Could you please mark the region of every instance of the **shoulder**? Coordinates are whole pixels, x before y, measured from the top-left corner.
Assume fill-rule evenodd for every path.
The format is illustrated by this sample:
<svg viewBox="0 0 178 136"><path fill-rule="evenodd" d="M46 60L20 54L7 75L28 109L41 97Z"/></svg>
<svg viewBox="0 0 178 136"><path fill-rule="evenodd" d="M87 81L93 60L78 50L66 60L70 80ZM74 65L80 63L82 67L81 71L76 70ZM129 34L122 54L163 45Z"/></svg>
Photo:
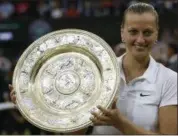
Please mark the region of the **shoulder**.
<svg viewBox="0 0 178 136"><path fill-rule="evenodd" d="M161 82L162 86L162 94L172 94L172 93L176 94L177 92L177 72L174 71L168 68L161 64L159 64L159 70L158 74L159 78L157 79L160 84Z"/></svg>
<svg viewBox="0 0 178 136"><path fill-rule="evenodd" d="M153 74L155 77L155 82L158 88L163 93L161 94L173 92L176 93L177 91L177 72L174 71L164 66L163 64L156 62L155 66L156 65L157 72L156 70L155 74Z"/></svg>
<svg viewBox="0 0 178 136"><path fill-rule="evenodd" d="M158 82L161 88L160 87L161 92L161 96L160 107L171 105L177 105L177 73L161 64L157 64L159 65L158 76L157 82Z"/></svg>
<svg viewBox="0 0 178 136"><path fill-rule="evenodd" d="M169 68L165 67L165 66L159 63L157 63L158 67L158 77L164 82L170 82L178 84L177 83L177 72L174 71Z"/></svg>

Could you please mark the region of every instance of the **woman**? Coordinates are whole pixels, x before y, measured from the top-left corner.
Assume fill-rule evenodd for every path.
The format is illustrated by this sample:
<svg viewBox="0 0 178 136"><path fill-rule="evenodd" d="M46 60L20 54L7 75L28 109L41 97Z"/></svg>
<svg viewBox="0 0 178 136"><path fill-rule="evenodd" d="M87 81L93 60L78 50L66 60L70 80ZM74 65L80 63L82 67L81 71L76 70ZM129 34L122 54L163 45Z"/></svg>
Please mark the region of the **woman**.
<svg viewBox="0 0 178 136"><path fill-rule="evenodd" d="M117 109L105 109L100 106L98 108L103 112L102 116L96 113L91 113L95 116L90 120L96 125L111 125L115 127L115 128L107 126L98 126L94 127L93 134L157 134L177 134L177 74L171 70L158 63L150 56L150 52L152 47L155 43L157 39L159 26L158 23L158 14L151 5L143 3L136 3L138 4L131 5L125 12L123 20L121 27L121 37L123 42L126 46L126 53L118 59L121 75L120 94L116 103Z"/></svg>
<svg viewBox="0 0 178 136"><path fill-rule="evenodd" d="M177 74L171 70L158 63L150 56L150 52L152 47L155 43L157 39L159 26L158 25L158 17L157 13L151 5L143 3L136 3L138 4L131 5L125 12L121 29L121 35L123 43L126 45L126 53L122 56L118 58L118 62L120 67L121 77L121 82L119 87L120 93L117 100L115 109L105 109L99 105L98 107L103 114L92 113L93 116L91 120L95 126L94 127L92 134L177 134ZM15 96L13 95L13 91L11 91L11 97L13 102L15 102ZM11 86L9 90L14 90Z"/></svg>

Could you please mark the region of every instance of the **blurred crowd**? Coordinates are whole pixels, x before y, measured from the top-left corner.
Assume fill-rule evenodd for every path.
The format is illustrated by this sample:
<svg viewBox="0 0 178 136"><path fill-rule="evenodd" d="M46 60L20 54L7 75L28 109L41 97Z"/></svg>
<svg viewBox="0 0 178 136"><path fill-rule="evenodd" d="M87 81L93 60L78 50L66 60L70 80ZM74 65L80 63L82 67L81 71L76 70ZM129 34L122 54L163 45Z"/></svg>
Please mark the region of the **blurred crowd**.
<svg viewBox="0 0 178 136"><path fill-rule="evenodd" d="M2 20L17 17L24 17L37 16L51 18L56 19L60 18L81 17L88 17L92 16L96 17L111 16L119 16L127 6L131 4L139 1L148 2L155 6L155 7L159 12L160 13L167 11L178 13L178 0L32 0L15 0L17 1L11 0L1 0L0 3L0 20Z"/></svg>
<svg viewBox="0 0 178 136"><path fill-rule="evenodd" d="M25 18L32 17L40 17L57 19L61 18L88 17L92 16L95 17L116 16L120 16L123 12L126 7L132 3L138 2L140 0L32 0L19 0L15 1L11 0L0 0L0 21L9 19L25 17ZM161 63L167 67L177 72L178 38L178 25L173 30L166 28L162 30L160 37L158 41L154 46L151 53L154 58ZM16 109L2 111L0 108L0 134L54 134L39 129L27 122L20 114ZM8 84L12 82L12 77L14 68L18 59L18 57L10 59L4 53L4 49L0 47L0 102L5 102L9 101L9 93ZM168 11L174 14L178 14L178 0L143 0L141 1L152 3L161 15ZM125 52L125 44L120 42L112 47L117 57L121 55ZM51 31L51 27L47 27L48 31Z"/></svg>

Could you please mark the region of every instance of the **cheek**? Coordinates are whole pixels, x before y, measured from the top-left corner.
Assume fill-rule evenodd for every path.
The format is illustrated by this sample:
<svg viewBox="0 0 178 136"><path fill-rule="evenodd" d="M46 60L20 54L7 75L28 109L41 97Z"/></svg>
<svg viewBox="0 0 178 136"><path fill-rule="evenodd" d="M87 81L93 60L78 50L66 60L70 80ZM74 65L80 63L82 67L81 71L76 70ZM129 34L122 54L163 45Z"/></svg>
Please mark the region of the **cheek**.
<svg viewBox="0 0 178 136"><path fill-rule="evenodd" d="M125 42L128 44L126 45L132 46L137 40L137 36L134 36L127 33L125 36Z"/></svg>
<svg viewBox="0 0 178 136"><path fill-rule="evenodd" d="M129 46L135 45L134 44L136 40L136 38L132 36L128 36L126 39L126 44Z"/></svg>
<svg viewBox="0 0 178 136"><path fill-rule="evenodd" d="M152 47L154 45L156 40L154 39L156 38L148 38L150 39L146 39L146 43L150 46L148 47Z"/></svg>
<svg viewBox="0 0 178 136"><path fill-rule="evenodd" d="M149 45L147 46L152 47L154 45L156 40L154 39L156 38L151 37L149 38L144 38L144 44ZM127 44L131 46L132 45L133 46L136 42L137 44L137 37L132 37L134 36L130 37L127 37L127 41L126 39Z"/></svg>
<svg viewBox="0 0 178 136"><path fill-rule="evenodd" d="M156 34L148 38L146 38L147 42L151 47L155 45L156 44L157 36Z"/></svg>

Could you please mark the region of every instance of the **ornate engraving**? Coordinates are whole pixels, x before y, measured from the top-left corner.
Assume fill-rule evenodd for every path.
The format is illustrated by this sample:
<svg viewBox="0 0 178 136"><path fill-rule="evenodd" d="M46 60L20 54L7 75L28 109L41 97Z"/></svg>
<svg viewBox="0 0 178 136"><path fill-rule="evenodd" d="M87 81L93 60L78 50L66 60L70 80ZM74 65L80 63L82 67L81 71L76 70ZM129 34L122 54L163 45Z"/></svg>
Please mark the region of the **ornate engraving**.
<svg viewBox="0 0 178 136"><path fill-rule="evenodd" d="M79 76L75 73L71 71L66 71L68 72L65 72L57 76L55 80L55 84L56 90L58 90L60 93L69 95L70 94L76 91L77 91L77 90L79 86L80 82Z"/></svg>
<svg viewBox="0 0 178 136"><path fill-rule="evenodd" d="M47 129L49 131L61 132L76 131L91 124L90 118L91 116L91 111L100 112L95 106L101 105L107 108L111 103L117 91L117 88L119 84L118 76L119 76L116 58L107 43L97 36L89 32L73 29L67 29L58 31L48 34L34 42L26 50L17 64L13 77L13 84L16 88L18 105L23 116L24 116L32 123L43 129Z"/></svg>

